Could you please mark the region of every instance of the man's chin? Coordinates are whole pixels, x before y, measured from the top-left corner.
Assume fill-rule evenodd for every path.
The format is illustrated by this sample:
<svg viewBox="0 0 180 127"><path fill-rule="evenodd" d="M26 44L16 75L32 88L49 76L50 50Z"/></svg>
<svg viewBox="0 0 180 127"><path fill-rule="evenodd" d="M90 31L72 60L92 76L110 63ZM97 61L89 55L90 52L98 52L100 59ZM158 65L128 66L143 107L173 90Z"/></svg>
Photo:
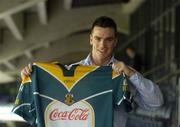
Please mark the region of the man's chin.
<svg viewBox="0 0 180 127"><path fill-rule="evenodd" d="M104 52L99 52L98 55L101 56L106 56L106 53Z"/></svg>
<svg viewBox="0 0 180 127"><path fill-rule="evenodd" d="M103 59L105 59L109 57L110 56L105 53L100 53L99 56Z"/></svg>

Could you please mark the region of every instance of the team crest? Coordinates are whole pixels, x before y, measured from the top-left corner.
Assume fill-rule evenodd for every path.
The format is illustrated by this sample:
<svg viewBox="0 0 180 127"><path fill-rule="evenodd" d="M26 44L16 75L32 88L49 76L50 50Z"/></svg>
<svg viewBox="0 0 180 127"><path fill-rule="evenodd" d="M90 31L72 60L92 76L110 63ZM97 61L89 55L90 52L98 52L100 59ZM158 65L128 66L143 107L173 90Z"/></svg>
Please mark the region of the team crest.
<svg viewBox="0 0 180 127"><path fill-rule="evenodd" d="M64 99L65 104L70 105L74 103L73 96L73 94L69 93L65 95L65 101Z"/></svg>

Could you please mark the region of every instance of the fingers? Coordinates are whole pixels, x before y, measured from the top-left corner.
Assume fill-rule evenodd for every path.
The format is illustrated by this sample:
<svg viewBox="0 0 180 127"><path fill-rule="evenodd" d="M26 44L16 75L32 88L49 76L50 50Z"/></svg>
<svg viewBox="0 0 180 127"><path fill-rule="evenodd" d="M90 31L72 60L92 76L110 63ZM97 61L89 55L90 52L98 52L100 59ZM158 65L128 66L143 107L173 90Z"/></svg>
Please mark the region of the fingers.
<svg viewBox="0 0 180 127"><path fill-rule="evenodd" d="M120 62L113 63L112 67L114 71L118 73L118 74L122 74L123 73L127 75L128 77L132 76L135 72L134 70L129 67L123 62L119 61Z"/></svg>
<svg viewBox="0 0 180 127"><path fill-rule="evenodd" d="M124 70L124 66L125 66L123 62L115 62L117 63L113 63L112 66L113 70L119 74L122 74Z"/></svg>
<svg viewBox="0 0 180 127"><path fill-rule="evenodd" d="M30 72L32 72L32 64L30 63L29 62L28 67Z"/></svg>
<svg viewBox="0 0 180 127"><path fill-rule="evenodd" d="M26 67L22 69L21 74L22 78L24 76L30 76L32 71L32 64L28 64L28 66L26 66Z"/></svg>

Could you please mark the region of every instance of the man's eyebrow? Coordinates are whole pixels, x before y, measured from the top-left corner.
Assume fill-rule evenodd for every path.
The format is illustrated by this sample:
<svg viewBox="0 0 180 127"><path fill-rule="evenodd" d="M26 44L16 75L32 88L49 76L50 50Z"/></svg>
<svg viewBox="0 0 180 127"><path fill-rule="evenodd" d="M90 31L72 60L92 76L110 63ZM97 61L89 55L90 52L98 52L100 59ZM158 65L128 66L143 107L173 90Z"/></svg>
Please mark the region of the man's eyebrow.
<svg viewBox="0 0 180 127"><path fill-rule="evenodd" d="M111 36L106 38L111 39L112 38L113 39L115 37Z"/></svg>
<svg viewBox="0 0 180 127"><path fill-rule="evenodd" d="M102 38L96 35L93 37L100 38Z"/></svg>
<svg viewBox="0 0 180 127"><path fill-rule="evenodd" d="M104 39L114 39L116 37L112 36L110 36L108 37ZM94 38L96 38L101 39L102 37L95 35Z"/></svg>
<svg viewBox="0 0 180 127"><path fill-rule="evenodd" d="M109 37L105 38L107 39L114 39L116 37L111 36Z"/></svg>

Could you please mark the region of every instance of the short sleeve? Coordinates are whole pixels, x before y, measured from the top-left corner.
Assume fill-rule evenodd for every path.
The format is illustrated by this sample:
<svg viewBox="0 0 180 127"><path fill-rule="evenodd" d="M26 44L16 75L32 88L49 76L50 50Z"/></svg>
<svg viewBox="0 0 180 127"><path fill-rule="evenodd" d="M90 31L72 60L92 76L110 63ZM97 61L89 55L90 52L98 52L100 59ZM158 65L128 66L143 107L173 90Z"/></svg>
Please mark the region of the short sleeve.
<svg viewBox="0 0 180 127"><path fill-rule="evenodd" d="M24 77L22 80L22 82L19 89L18 94L16 98L15 104L12 111L13 112L20 116L25 120L32 125L35 124L36 116L34 103L33 98L32 86L30 77Z"/></svg>

